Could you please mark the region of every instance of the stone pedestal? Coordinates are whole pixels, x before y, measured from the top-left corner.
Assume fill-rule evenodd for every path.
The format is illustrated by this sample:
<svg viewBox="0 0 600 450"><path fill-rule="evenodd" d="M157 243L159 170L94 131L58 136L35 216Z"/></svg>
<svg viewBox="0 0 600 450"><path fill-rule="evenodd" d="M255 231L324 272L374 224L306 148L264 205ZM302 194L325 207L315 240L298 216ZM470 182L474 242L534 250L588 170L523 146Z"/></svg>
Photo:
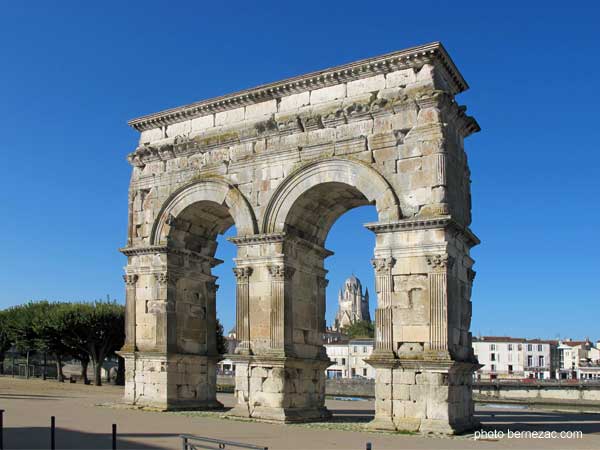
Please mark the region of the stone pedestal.
<svg viewBox="0 0 600 450"><path fill-rule="evenodd" d="M434 432L452 434L461 433L476 428L479 424L473 416L474 409L472 395L472 373L480 366L475 363L455 362L448 359L435 359L435 355L424 355L426 359L406 359L384 360L372 359L368 362L376 368L376 407L375 418L369 425L371 429Z"/></svg>
<svg viewBox="0 0 600 450"><path fill-rule="evenodd" d="M236 381L235 394L238 404L228 413L233 416L290 423L322 420L330 417L331 413L324 407L325 397L325 377L324 370L330 364L329 360L322 359L312 360L288 357L266 356L245 357L238 355L231 356L236 363Z"/></svg>
<svg viewBox="0 0 600 450"><path fill-rule="evenodd" d="M178 354L140 353L127 353L121 352L120 355L125 358L126 368L125 402L140 406L163 410L196 409L209 409L222 408L223 406L216 398L216 368L217 358L205 356Z"/></svg>

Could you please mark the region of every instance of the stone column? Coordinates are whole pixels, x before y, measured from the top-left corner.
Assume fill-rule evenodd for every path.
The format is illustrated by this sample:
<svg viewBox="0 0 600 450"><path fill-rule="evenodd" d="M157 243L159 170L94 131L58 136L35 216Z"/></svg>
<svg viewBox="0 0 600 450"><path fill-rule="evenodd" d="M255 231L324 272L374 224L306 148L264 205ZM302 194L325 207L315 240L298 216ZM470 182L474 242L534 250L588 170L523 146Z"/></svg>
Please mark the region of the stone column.
<svg viewBox="0 0 600 450"><path fill-rule="evenodd" d="M238 341L238 345L236 349L236 353L241 354L252 354L250 339L250 316L249 311L250 307L249 300L249 280L252 273L252 268L248 266L232 268L237 280L236 289L236 338Z"/></svg>
<svg viewBox="0 0 600 450"><path fill-rule="evenodd" d="M293 344L291 335L293 327L291 311L291 306L287 298L288 286L295 271L295 269L282 263L267 266L271 277L271 302L270 325L271 332L270 341L270 348L275 352L285 355L292 351Z"/></svg>
<svg viewBox="0 0 600 450"><path fill-rule="evenodd" d="M130 353L136 351L136 288L138 277L136 274L127 274L122 276L126 284L126 307L125 312L126 334L125 343L121 351Z"/></svg>
<svg viewBox="0 0 600 450"><path fill-rule="evenodd" d="M447 255L430 255L426 257L427 263L433 271L428 275L429 281L430 309L430 329L429 350L448 351L448 270L452 268L453 258Z"/></svg>
<svg viewBox="0 0 600 450"><path fill-rule="evenodd" d="M376 330L376 334L374 355L378 357L385 357L394 358L393 339L392 294L393 288L392 269L396 260L392 257L386 257L384 258L373 258L372 263L375 270L376 278L377 306L375 314Z"/></svg>
<svg viewBox="0 0 600 450"><path fill-rule="evenodd" d="M319 334L324 333L326 328L325 312L326 310L326 289L329 283L329 281L323 276L317 276L317 310L316 312L319 323L318 330Z"/></svg>
<svg viewBox="0 0 600 450"><path fill-rule="evenodd" d="M177 277L173 274L165 271L154 274L156 282L156 299L148 302L147 308L148 312L156 316L155 345L155 349L159 352L176 351L176 325L175 302Z"/></svg>
<svg viewBox="0 0 600 450"><path fill-rule="evenodd" d="M216 296L219 286L215 280L207 281L206 286L207 295L206 308L206 333L207 355L212 356L218 355L216 336Z"/></svg>

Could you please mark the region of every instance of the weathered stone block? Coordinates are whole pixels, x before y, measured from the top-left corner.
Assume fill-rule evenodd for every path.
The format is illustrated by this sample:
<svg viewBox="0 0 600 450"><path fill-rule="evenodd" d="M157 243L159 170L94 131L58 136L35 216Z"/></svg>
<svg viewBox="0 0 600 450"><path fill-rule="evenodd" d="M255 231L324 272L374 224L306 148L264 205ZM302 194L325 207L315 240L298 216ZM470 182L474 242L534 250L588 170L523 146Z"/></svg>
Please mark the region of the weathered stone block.
<svg viewBox="0 0 600 450"><path fill-rule="evenodd" d="M350 97L367 93L370 93L385 88L386 83L385 76L381 74L375 76L352 81L347 84L347 96Z"/></svg>
<svg viewBox="0 0 600 450"><path fill-rule="evenodd" d="M340 84L314 90L310 92L310 104L313 105L325 102L343 98L346 96L346 84Z"/></svg>

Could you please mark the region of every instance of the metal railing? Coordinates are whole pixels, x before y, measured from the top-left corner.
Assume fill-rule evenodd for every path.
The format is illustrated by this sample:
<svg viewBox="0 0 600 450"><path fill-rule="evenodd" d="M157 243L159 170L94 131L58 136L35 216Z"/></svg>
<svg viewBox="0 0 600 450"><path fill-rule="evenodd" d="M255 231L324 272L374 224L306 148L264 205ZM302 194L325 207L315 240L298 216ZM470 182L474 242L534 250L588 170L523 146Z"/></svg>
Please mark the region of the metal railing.
<svg viewBox="0 0 600 450"><path fill-rule="evenodd" d="M260 450L268 450L268 447L223 440L216 439L191 435L181 435L182 443L181 450L215 450L231 448L236 448Z"/></svg>

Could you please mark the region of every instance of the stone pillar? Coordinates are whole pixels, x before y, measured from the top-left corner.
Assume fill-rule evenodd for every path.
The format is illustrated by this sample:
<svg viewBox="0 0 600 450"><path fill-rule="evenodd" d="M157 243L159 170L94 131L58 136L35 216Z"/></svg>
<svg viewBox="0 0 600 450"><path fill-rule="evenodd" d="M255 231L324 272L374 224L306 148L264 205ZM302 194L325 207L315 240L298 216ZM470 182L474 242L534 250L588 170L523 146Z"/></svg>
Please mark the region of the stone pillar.
<svg viewBox="0 0 600 450"><path fill-rule="evenodd" d="M153 274L156 280L156 299L148 302L147 309L150 314L154 314L156 318L155 341L155 351L162 352L175 351L176 339L176 326L175 303L177 277L165 271Z"/></svg>
<svg viewBox="0 0 600 450"><path fill-rule="evenodd" d="M430 336L428 344L426 344L425 349L441 351L448 351L448 275L447 271L452 267L453 258L447 255L430 255L426 257L427 263L432 269L428 276L429 280L430 310Z"/></svg>
<svg viewBox="0 0 600 450"><path fill-rule="evenodd" d="M206 347L207 349L206 354L210 356L218 356L218 353L216 337L216 323L217 319L216 314L216 297L219 286L216 282L216 278L206 283L207 300L206 301L206 320L205 324L206 340Z"/></svg>
<svg viewBox="0 0 600 450"><path fill-rule="evenodd" d="M401 221L367 225L377 235L374 262L379 305L376 314L376 348L368 362L376 369L376 415L370 426L377 429L444 432L455 433L474 428L478 424L473 417L473 404L471 392L472 374L479 366L470 347L470 287L473 262L469 255L469 249L478 242L476 237L448 216L426 219L406 219Z"/></svg>
<svg viewBox="0 0 600 450"><path fill-rule="evenodd" d="M293 351L292 337L293 319L291 312L291 304L288 297L289 285L295 271L294 267L290 267L283 264L268 265L268 269L271 276L271 302L270 325L271 334L270 339L270 347L273 352L283 355L290 355Z"/></svg>
<svg viewBox="0 0 600 450"><path fill-rule="evenodd" d="M323 269L316 270L299 259L309 252L297 250L296 241L284 234L271 234L232 238L238 247L236 275L238 279L237 302L238 306L237 325L240 341L249 335L249 353L244 349L231 356L236 364L236 393L237 405L228 413L232 415L272 421L295 422L313 421L329 417L329 413L324 406L325 394L325 369L330 363L314 336L318 325L315 316L324 306L324 299L319 299L315 292L325 288L324 280L320 281L317 275L323 276ZM241 270L251 265L252 270ZM245 327L246 316L250 325Z"/></svg>
<svg viewBox="0 0 600 450"><path fill-rule="evenodd" d="M377 302L377 306L375 314L375 347L374 354L380 357L385 357L394 358L393 341L392 300L393 281L391 272L396 260L393 257L373 258L372 263L375 270L376 280Z"/></svg>
<svg viewBox="0 0 600 450"><path fill-rule="evenodd" d="M316 314L319 321L318 331L319 335L325 332L326 328L325 311L326 313L326 289L330 281L323 276L317 275L317 307ZM318 341L322 343L322 340Z"/></svg>
<svg viewBox="0 0 600 450"><path fill-rule="evenodd" d="M238 341L238 345L236 349L236 353L241 354L251 354L252 352L250 341L250 314L249 280L252 273L252 268L248 266L232 268L237 280L236 287L236 338Z"/></svg>
<svg viewBox="0 0 600 450"><path fill-rule="evenodd" d="M126 334L125 343L121 351L129 353L136 351L136 289L137 281L139 277L135 274L122 275L126 285L126 305L125 314Z"/></svg>

